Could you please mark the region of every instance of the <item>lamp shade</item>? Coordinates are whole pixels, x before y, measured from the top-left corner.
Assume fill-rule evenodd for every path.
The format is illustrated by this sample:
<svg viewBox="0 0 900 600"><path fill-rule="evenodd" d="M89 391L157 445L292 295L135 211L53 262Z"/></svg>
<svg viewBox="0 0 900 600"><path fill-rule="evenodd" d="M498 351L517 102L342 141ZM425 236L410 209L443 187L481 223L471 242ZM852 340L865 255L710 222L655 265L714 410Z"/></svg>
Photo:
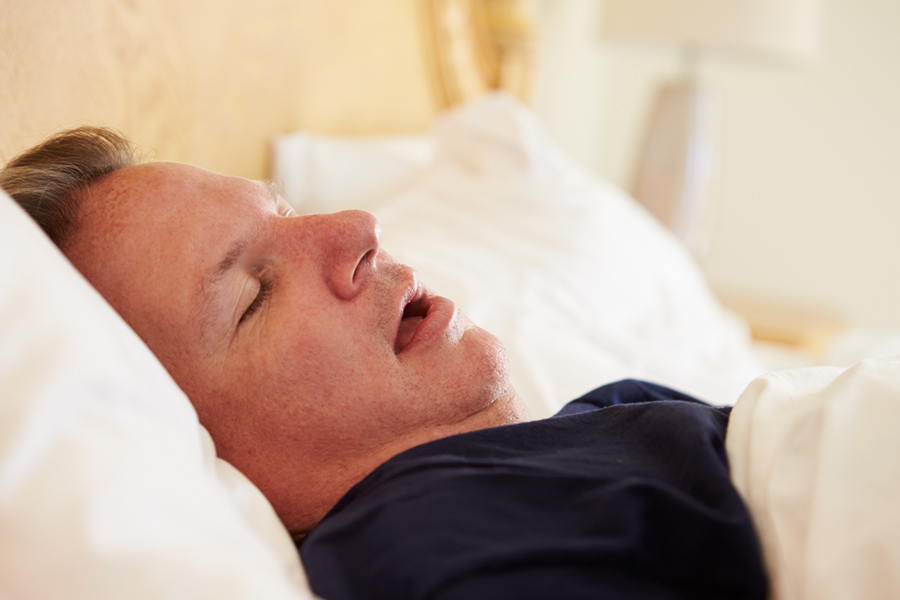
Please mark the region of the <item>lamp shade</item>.
<svg viewBox="0 0 900 600"><path fill-rule="evenodd" d="M817 57L819 50L820 0L607 0L601 33L610 40L671 44L698 51L716 50L769 56L797 62L807 62Z"/></svg>

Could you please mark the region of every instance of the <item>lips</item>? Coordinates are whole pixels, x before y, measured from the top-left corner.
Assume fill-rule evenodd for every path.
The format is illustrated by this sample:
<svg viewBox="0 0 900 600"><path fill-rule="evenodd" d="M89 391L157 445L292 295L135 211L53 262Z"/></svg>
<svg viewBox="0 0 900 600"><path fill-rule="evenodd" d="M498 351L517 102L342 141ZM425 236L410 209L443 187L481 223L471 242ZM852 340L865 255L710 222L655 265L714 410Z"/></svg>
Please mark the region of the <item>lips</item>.
<svg viewBox="0 0 900 600"><path fill-rule="evenodd" d="M400 309L396 335L394 343L394 350L396 354L401 354L423 343L432 338L442 335L455 317L456 312L455 305L450 301L442 297L430 295L420 284L417 274L411 270L411 280L404 292L400 302Z"/></svg>
<svg viewBox="0 0 900 600"><path fill-rule="evenodd" d="M420 283L418 274L410 268L408 284L403 293L400 303L400 317L393 350L398 354L407 347L421 324L424 320L428 313L429 300L427 294Z"/></svg>

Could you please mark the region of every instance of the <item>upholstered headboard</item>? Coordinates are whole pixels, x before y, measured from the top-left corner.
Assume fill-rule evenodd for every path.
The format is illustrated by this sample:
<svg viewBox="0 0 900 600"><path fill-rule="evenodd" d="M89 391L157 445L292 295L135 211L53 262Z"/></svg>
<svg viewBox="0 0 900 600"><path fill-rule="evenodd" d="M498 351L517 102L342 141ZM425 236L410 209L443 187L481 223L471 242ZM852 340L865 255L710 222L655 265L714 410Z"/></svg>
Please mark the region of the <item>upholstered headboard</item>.
<svg viewBox="0 0 900 600"><path fill-rule="evenodd" d="M527 95L533 34L525 5L517 0L195 0L0 0L0 115L0 161L4 162L56 130L86 123L115 127L143 146L156 149L156 159L184 161L235 175L262 177L268 173L268 142L274 135L302 128L325 133L360 134L412 132L426 129L437 112L493 88L506 87L521 97Z"/></svg>

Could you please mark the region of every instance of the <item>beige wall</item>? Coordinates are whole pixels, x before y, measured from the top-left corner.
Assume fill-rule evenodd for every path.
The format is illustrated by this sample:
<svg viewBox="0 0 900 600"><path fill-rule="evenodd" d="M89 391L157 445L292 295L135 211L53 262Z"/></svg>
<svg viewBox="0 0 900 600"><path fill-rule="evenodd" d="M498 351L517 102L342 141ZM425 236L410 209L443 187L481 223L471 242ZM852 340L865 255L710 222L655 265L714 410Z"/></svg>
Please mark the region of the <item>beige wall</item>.
<svg viewBox="0 0 900 600"><path fill-rule="evenodd" d="M900 146L900 3L896 0L824 0L824 48L820 62L804 70L711 57L700 65L701 78L720 95L722 106L722 146L718 212L711 248L703 266L713 286L836 309L856 325L900 328ZM622 186L627 186L648 105L657 81L676 72L678 64L673 52L608 45L596 37L603 3L596 0L544 0L537 3L545 46L535 105L559 143L581 164Z"/></svg>
<svg viewBox="0 0 900 600"><path fill-rule="evenodd" d="M252 177L266 177L270 137L302 128L333 133L362 134L427 130L435 111L423 56L419 0L254 0L0 0L0 164L55 131L84 123L116 127L138 143L155 151L154 158L186 161L221 172Z"/></svg>

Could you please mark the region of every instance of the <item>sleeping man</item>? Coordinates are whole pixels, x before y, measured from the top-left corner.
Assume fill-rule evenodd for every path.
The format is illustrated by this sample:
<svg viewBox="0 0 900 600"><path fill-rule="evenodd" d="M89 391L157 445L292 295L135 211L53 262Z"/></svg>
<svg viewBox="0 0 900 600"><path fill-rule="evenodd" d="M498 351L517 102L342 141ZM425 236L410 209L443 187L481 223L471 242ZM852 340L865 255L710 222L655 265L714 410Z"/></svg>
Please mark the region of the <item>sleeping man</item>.
<svg viewBox="0 0 900 600"><path fill-rule="evenodd" d="M357 211L298 217L272 186L175 163L137 163L131 144L110 130L83 128L60 134L11 161L0 173L0 185L29 212L73 263L143 339L189 397L221 456L259 486L296 540L314 591L327 600L358 598L765 598L767 584L751 519L730 481L723 443L729 412L652 384L628 381L596 389L547 420L529 421L526 408L510 384L504 350L497 340L423 285L415 271L394 261L380 246L379 226L372 215Z"/></svg>

